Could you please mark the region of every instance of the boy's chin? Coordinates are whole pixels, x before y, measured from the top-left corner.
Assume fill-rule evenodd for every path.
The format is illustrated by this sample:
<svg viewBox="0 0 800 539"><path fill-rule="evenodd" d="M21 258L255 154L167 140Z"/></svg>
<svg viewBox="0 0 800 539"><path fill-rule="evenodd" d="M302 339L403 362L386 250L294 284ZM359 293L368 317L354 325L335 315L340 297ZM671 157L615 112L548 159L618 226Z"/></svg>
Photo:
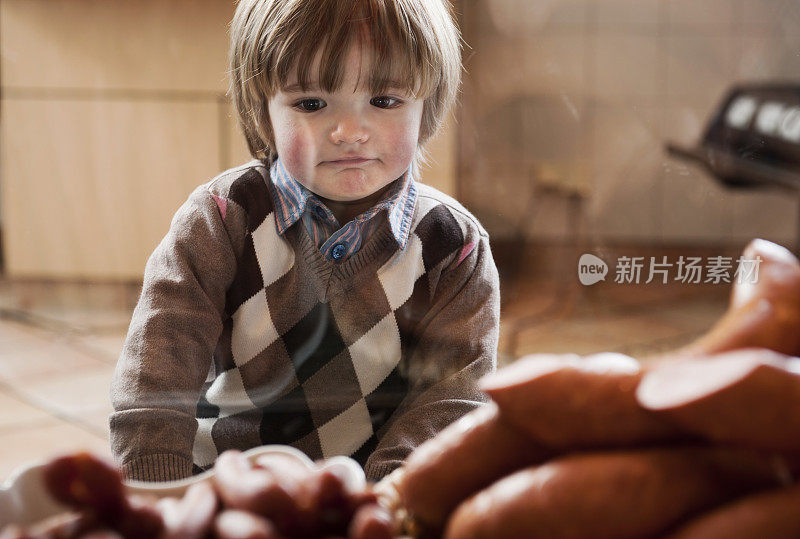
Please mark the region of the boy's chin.
<svg viewBox="0 0 800 539"><path fill-rule="evenodd" d="M342 203L353 203L369 199L374 196L379 192L383 192L386 186L379 183L377 188L370 182L345 180L343 181L335 182L331 189L327 190L327 197L324 193L320 195L329 200Z"/></svg>
<svg viewBox="0 0 800 539"><path fill-rule="evenodd" d="M343 204L356 204L368 201L375 196L376 192L363 194L347 195L336 194L336 195L327 197L323 195L318 195L326 200L332 202Z"/></svg>

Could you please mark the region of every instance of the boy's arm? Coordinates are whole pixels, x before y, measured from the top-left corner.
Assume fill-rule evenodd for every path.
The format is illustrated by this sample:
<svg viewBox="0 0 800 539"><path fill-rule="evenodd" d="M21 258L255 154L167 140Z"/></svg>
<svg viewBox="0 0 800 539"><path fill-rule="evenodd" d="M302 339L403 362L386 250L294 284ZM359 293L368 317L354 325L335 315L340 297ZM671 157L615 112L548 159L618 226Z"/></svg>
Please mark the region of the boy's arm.
<svg viewBox="0 0 800 539"><path fill-rule="evenodd" d="M365 466L367 477L372 480L380 479L400 466L413 449L436 434L446 426L486 401L486 396L477 387L476 381L486 373L495 370L499 328L499 276L490 251L488 236L480 235L474 249L459 264L457 259L441 277L431 310L422 322L422 330L409 364L412 386L411 391L395 414L395 418L383 435L376 449L368 459Z"/></svg>
<svg viewBox="0 0 800 539"><path fill-rule="evenodd" d="M222 327L226 292L232 281L236 268L236 250L214 198L204 185L196 190L174 216L170 230L147 261L141 296L134 312L124 347L112 380L111 399L115 410L110 416L112 454L128 478L153 481L176 479L192 475L192 448L197 425L195 414L201 388L206 378ZM241 210L228 203L226 222L233 219L232 213Z"/></svg>

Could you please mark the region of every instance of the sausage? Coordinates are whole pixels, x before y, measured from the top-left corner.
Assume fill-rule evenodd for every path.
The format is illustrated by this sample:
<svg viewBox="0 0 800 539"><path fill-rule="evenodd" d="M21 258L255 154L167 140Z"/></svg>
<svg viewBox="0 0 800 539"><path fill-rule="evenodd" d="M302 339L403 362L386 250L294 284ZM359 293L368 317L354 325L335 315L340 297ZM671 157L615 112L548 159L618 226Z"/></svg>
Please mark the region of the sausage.
<svg viewBox="0 0 800 539"><path fill-rule="evenodd" d="M216 518L214 522L214 537L221 539L280 539L280 535L270 521L264 518L245 511L233 510L224 510Z"/></svg>
<svg viewBox="0 0 800 539"><path fill-rule="evenodd" d="M387 510L378 505L364 505L358 509L349 526L347 535L348 539L391 539L396 537L392 519Z"/></svg>
<svg viewBox="0 0 800 539"><path fill-rule="evenodd" d="M313 470L292 456L270 453L257 457L255 464L256 469L267 470L279 477L285 489L293 495L298 514L296 521L296 529L290 530L297 535L307 536L344 534L355 510L354 503L342 479L331 470Z"/></svg>
<svg viewBox="0 0 800 539"><path fill-rule="evenodd" d="M164 524L161 514L153 503L148 498L132 496L128 498L128 508L117 522L113 523L109 523L109 527L126 539L148 539L154 537L159 537L163 531Z"/></svg>
<svg viewBox="0 0 800 539"><path fill-rule="evenodd" d="M32 535L20 526L15 524L10 524L0 529L0 539L33 539Z"/></svg>
<svg viewBox="0 0 800 539"><path fill-rule="evenodd" d="M43 474L46 489L57 501L79 510L92 510L104 523L116 523L128 509L121 476L118 470L110 464L86 451L53 459L45 466Z"/></svg>
<svg viewBox="0 0 800 539"><path fill-rule="evenodd" d="M99 523L129 539L154 537L161 533L163 526L161 516L153 506L128 499L125 494L121 476L117 469L100 458L85 452L54 459L44 467L44 480L46 488L56 500L95 517Z"/></svg>
<svg viewBox="0 0 800 539"><path fill-rule="evenodd" d="M206 482L199 482L189 487L181 499L167 498L158 501L157 506L163 518L165 529L160 539L201 539L207 536L212 528L216 513L218 504L217 496L212 486Z"/></svg>
<svg viewBox="0 0 800 539"><path fill-rule="evenodd" d="M661 533L689 515L711 508L745 493L781 485L781 471L768 459L754 452L733 449L684 447L571 455L514 473L468 499L456 509L446 528L445 539L510 538L568 538L619 539L649 537Z"/></svg>
<svg viewBox="0 0 800 539"><path fill-rule="evenodd" d="M403 505L420 526L434 530L442 530L449 514L463 500L473 493L505 475L530 464L541 462L550 456L550 452L529 440L524 434L500 419L497 407L489 403L467 414L441 431L437 436L423 443L412 452L405 464L406 471L398 487Z"/></svg>
<svg viewBox="0 0 800 539"><path fill-rule="evenodd" d="M296 499L299 493L293 490L294 482L288 481L270 470L258 467L252 467L247 459L239 450L227 450L216 459L214 480L215 486L224 507L251 512L266 517L274 523L279 531L294 530L298 525L298 510Z"/></svg>
<svg viewBox="0 0 800 539"><path fill-rule="evenodd" d="M689 354L704 355L751 347L762 347L793 356L800 355L800 267L800 263L792 253L779 245L763 240L755 239L744 249L743 258L750 259L761 258L757 282L738 282L734 285L728 310L710 331L682 350Z"/></svg>
<svg viewBox="0 0 800 539"><path fill-rule="evenodd" d="M353 515L357 510L357 509L364 505L379 504L379 498L372 487L368 489L349 493L349 510Z"/></svg>
<svg viewBox="0 0 800 539"><path fill-rule="evenodd" d="M774 490L749 496L736 501L696 518L670 535L667 539L761 539L767 537L781 538L800 537L800 485L787 488Z"/></svg>
<svg viewBox="0 0 800 539"><path fill-rule="evenodd" d="M342 479L330 470L319 470L312 473L304 483L297 502L300 513L300 528L296 533L303 536L321 536L344 535L355 510L353 503Z"/></svg>
<svg viewBox="0 0 800 539"><path fill-rule="evenodd" d="M304 462L300 461L295 456L278 453L266 453L256 457L254 467L258 469L268 470L275 474L280 475L285 482L293 484L291 488L296 488L301 484L310 478L313 472Z"/></svg>
<svg viewBox="0 0 800 539"><path fill-rule="evenodd" d="M547 446L562 450L580 448L606 448L675 440L686 437L668 423L650 413L637 404L635 394L642 372L638 362L632 358L620 354L606 353L581 358L575 355L533 355L524 357L509 366L481 379L480 386L498 405L501 416Z"/></svg>
<svg viewBox="0 0 800 539"><path fill-rule="evenodd" d="M128 539L127 536L121 534L116 531L109 529L98 529L89 532L84 535L80 536L80 539ZM152 537L151 535L146 537Z"/></svg>
<svg viewBox="0 0 800 539"><path fill-rule="evenodd" d="M800 359L788 357L766 349L744 349L720 354L699 360L686 360L660 363L644 376L636 392L636 398L642 406L686 430L711 441L760 449L790 452L800 452Z"/></svg>
<svg viewBox="0 0 800 539"><path fill-rule="evenodd" d="M393 537L394 523L389 512L378 505L378 498L372 488L350 489L341 469L334 466L316 468L289 456L268 454L258 457L253 465L240 451L230 451L220 455L215 467L216 473L211 480L192 484L180 498L165 498L158 500L153 496L127 495L119 473L113 466L87 452L52 460L44 469L45 486L57 500L78 511L62 514L29 527L10 525L0 531L0 537L11 539L69 539L83 537L139 539L197 539L214 536L224 539L300 537L343 537L349 533L358 539ZM216 515L221 502L224 514Z"/></svg>

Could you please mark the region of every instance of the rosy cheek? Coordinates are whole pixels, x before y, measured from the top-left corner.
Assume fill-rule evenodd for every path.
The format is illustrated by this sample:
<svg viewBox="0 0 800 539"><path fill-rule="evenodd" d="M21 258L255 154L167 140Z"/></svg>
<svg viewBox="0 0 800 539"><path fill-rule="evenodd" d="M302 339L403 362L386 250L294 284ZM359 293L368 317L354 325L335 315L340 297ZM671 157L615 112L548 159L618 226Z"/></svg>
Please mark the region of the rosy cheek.
<svg viewBox="0 0 800 539"><path fill-rule="evenodd" d="M292 126L284 126L281 130L276 132L276 145L280 156L285 165L291 170L300 171L303 167L303 163L307 161L307 157L310 151L310 146L307 139L303 134L301 130L297 129Z"/></svg>
<svg viewBox="0 0 800 539"><path fill-rule="evenodd" d="M411 105L407 115L403 118L402 125L395 131L397 140L395 142L399 154L403 154L403 159L410 161L413 157L418 147L419 133L422 111L422 102Z"/></svg>
<svg viewBox="0 0 800 539"><path fill-rule="evenodd" d="M284 162L291 168L297 168L303 160L303 157L305 153L305 145L301 137L295 137L288 141L286 145L285 150L281 156Z"/></svg>
<svg viewBox="0 0 800 539"><path fill-rule="evenodd" d="M399 141L397 146L398 148L398 153L404 161L410 162L413 157L415 152L417 148L417 137L407 137L402 140L404 141Z"/></svg>
<svg viewBox="0 0 800 539"><path fill-rule="evenodd" d="M390 131L389 141L389 147L394 149L397 161L411 161L417 148L418 136L417 136L419 127L411 122L397 129Z"/></svg>

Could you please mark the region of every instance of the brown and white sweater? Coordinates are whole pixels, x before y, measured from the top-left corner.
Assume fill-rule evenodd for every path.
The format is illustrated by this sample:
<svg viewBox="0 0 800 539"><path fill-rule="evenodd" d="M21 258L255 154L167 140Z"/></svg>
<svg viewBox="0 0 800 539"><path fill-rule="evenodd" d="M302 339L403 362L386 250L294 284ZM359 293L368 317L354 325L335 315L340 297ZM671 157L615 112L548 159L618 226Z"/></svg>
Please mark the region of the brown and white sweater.
<svg viewBox="0 0 800 539"><path fill-rule="evenodd" d="M143 288L112 383L111 396L115 411L110 417L112 453L129 478L152 481L178 479L211 466L219 453L230 448L244 449L266 444L291 444L315 459L348 454L365 466L368 478L377 480L395 469L415 447L485 400L474 381L495 368L499 321L499 282L486 231L458 202L428 186L417 184L418 196L408 243L400 250L385 219L355 254L340 264L325 259L299 223L278 235L265 165L256 161L226 172L196 189L174 217L169 231L147 262Z"/></svg>

